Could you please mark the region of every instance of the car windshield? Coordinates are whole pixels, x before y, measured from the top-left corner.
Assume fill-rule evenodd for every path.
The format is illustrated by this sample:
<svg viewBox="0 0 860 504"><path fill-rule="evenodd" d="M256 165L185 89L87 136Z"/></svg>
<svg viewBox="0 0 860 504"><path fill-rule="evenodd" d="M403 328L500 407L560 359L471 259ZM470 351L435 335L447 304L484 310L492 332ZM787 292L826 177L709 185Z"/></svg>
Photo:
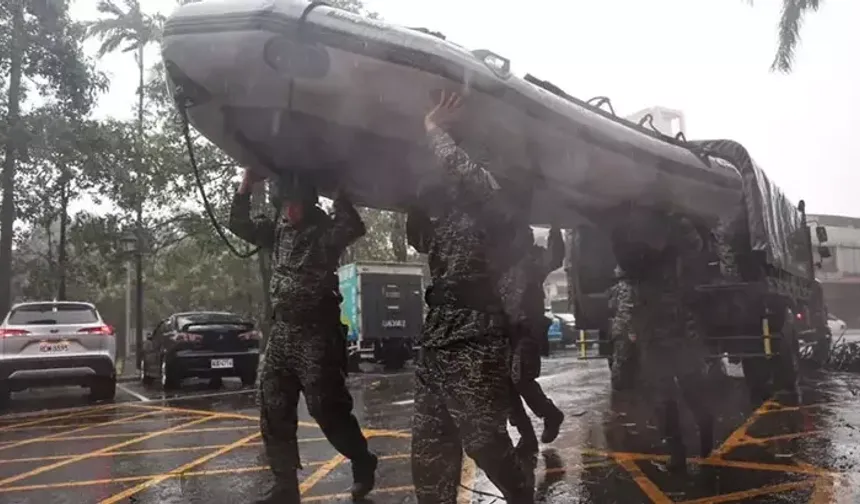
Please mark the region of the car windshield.
<svg viewBox="0 0 860 504"><path fill-rule="evenodd" d="M24 305L13 309L8 318L8 325L46 325L69 324L88 324L98 322L98 316L95 310L88 305L68 303L47 303L41 304Z"/></svg>
<svg viewBox="0 0 860 504"><path fill-rule="evenodd" d="M177 316L177 326L181 328L189 324L244 324L248 321L243 317L235 314L227 313L191 313L189 314L182 314Z"/></svg>

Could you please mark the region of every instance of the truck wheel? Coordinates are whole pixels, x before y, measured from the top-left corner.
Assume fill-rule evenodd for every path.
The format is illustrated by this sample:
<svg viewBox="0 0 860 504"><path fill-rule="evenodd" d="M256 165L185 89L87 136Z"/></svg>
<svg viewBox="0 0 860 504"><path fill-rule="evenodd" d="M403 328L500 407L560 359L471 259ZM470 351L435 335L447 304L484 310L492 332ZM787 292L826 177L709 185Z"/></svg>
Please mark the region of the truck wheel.
<svg viewBox="0 0 860 504"><path fill-rule="evenodd" d="M741 360L745 380L750 396L751 402L756 405L760 404L770 398L771 394L770 380L771 376L770 364L766 358L762 357L746 357Z"/></svg>

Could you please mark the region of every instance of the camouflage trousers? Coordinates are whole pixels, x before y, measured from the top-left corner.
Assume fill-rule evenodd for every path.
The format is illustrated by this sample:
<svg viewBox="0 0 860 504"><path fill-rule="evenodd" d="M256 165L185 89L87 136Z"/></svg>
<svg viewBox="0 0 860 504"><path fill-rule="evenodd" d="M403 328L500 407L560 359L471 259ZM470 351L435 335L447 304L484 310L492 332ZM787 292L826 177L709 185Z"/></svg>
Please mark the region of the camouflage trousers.
<svg viewBox="0 0 860 504"><path fill-rule="evenodd" d="M634 387L639 371L640 362L638 345L635 341L631 341L627 334L620 334L612 333L613 350L611 372L611 383L614 390L626 390Z"/></svg>
<svg viewBox="0 0 860 504"><path fill-rule="evenodd" d="M298 451L297 436L298 420L297 409L300 392L304 395L309 413L319 425L323 433L336 450L356 464L361 464L370 457L367 442L352 411L353 400L346 386L344 370L343 333L339 323L292 324L275 322L266 349L259 379L258 398L261 410L261 432L267 457L273 473L280 486L295 490L295 503L299 502L297 472L301 467Z"/></svg>
<svg viewBox="0 0 860 504"><path fill-rule="evenodd" d="M706 457L712 449L713 441L714 418L709 403L713 390L709 381L707 355L704 345L696 339L649 342L643 337L639 343L641 347L641 375L647 384L650 395L657 408L657 413L662 421L662 429L671 455L675 458L681 458L686 452L683 442L680 424L679 403L681 398L691 411L699 429L702 456Z"/></svg>
<svg viewBox="0 0 860 504"><path fill-rule="evenodd" d="M518 427L525 426L525 422L531 423L523 406L522 401L540 418L545 418L556 410L554 403L548 398L536 380L540 376L541 368L541 347L540 342L526 336L514 337L511 360L512 403L510 419L511 424Z"/></svg>
<svg viewBox="0 0 860 504"><path fill-rule="evenodd" d="M524 461L519 460L507 431L507 420L510 406L507 341L472 341L458 342L443 348L424 349L417 365L414 413L412 425L412 473L418 504L456 504L461 472L463 450L500 490L507 502L514 504L534 504L533 478Z"/></svg>

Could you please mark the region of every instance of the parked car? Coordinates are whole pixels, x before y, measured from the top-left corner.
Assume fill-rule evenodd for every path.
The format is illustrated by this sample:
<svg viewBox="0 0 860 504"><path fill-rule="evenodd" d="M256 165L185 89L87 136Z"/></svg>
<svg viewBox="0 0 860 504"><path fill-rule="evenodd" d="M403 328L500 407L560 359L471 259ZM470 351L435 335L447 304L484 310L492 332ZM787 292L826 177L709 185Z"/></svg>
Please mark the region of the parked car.
<svg viewBox="0 0 860 504"><path fill-rule="evenodd" d="M76 385L88 387L92 398L96 400L111 400L115 397L116 385L115 359L116 355L116 337L113 329L105 323L94 305L84 302L51 301L19 303L13 306L0 326L0 404L8 401L11 393L31 388Z"/></svg>
<svg viewBox="0 0 860 504"><path fill-rule="evenodd" d="M140 379L147 385L157 378L164 389L177 388L185 378L197 377L215 379L226 377L240 377L244 386L255 384L259 357L260 334L253 322L239 315L223 312L189 312L175 314L159 323L151 333L146 336L140 368Z"/></svg>

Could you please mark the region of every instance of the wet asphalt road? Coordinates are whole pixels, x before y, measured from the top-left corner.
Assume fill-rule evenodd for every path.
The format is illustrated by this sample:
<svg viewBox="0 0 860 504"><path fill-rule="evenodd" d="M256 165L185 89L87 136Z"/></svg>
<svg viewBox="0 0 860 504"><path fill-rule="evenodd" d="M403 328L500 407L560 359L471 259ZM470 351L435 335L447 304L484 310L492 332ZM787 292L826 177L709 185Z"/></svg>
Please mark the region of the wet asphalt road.
<svg viewBox="0 0 860 504"><path fill-rule="evenodd" d="M860 376L823 374L806 377L802 407L792 407L770 402L756 408L749 404L741 379L726 378L711 401L719 412L717 452L703 461L691 450L687 478L663 473L660 437L650 410L638 391L611 395L605 361L578 361L569 354L547 359L541 384L568 416L560 438L538 455L536 475L539 503L789 502L794 503L860 503ZM114 404L87 404L84 389L35 391L15 395L10 410L0 417L0 504L166 503L248 503L271 483L258 435L257 414L252 391L240 388L238 381L226 380L221 390L211 390L206 382L186 382L180 391L169 395L132 383L123 385ZM372 503L413 503L409 458L412 375L408 373L367 373L350 377L356 412L382 461ZM301 441L303 502L349 502L350 468L323 439L320 431L302 409ZM460 503L491 503L498 492L468 460L461 476L465 487ZM683 421L689 447L698 446L692 420L685 411Z"/></svg>

